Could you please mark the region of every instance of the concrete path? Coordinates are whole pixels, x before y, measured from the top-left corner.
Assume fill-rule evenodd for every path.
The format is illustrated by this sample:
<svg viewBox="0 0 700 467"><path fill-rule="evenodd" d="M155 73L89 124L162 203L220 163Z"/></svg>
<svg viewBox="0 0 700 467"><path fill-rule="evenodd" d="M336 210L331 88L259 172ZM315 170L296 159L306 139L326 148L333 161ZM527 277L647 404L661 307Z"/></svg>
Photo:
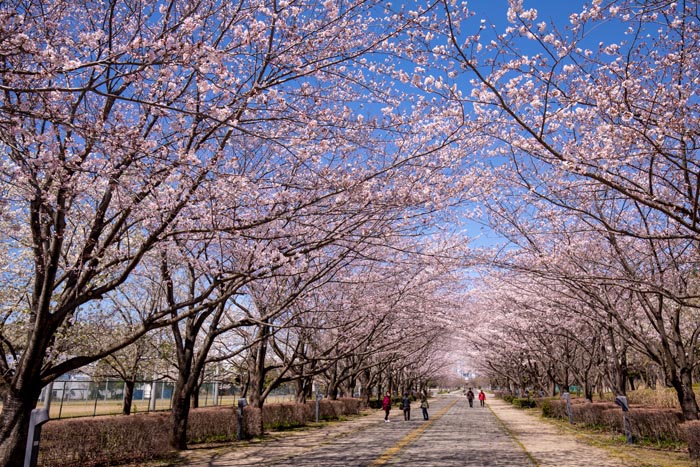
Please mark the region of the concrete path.
<svg viewBox="0 0 700 467"><path fill-rule="evenodd" d="M563 433L556 427L543 421L536 417L501 400L492 397L488 402L488 407L496 416L528 454L538 467L628 467L636 467L641 464L636 461L628 463L619 459L613 459L605 450L588 445L569 434Z"/></svg>
<svg viewBox="0 0 700 467"><path fill-rule="evenodd" d="M383 412L379 411L349 421L332 423L320 428L272 434L264 440L213 449L197 449L185 452L178 466L215 467L268 466L273 467L372 467L383 466L450 467L454 466L477 467L576 467L580 466L613 467L633 466L610 458L605 451L584 444L534 416L490 397L485 408L479 407L476 400L474 409L469 407L465 397L459 393L431 398L430 421L424 421L416 403L410 421L404 421L400 410L393 410L390 423L383 423Z"/></svg>

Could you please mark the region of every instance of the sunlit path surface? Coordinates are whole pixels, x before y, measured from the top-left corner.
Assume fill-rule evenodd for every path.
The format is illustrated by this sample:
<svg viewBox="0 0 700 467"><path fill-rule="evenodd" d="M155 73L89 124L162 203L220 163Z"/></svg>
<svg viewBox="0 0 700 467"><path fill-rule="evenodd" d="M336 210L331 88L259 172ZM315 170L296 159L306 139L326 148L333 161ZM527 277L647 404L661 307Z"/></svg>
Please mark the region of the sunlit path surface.
<svg viewBox="0 0 700 467"><path fill-rule="evenodd" d="M249 448L249 452L237 451L226 453L220 451L210 456L200 454L198 459L188 464L195 466L251 466L262 465L279 467L286 466L370 466L393 465L430 466L509 466L514 467L534 465L522 448L506 431L503 426L488 408L469 408L464 396L454 394L431 399L430 421L424 421L419 408L413 407L411 421L404 421L401 410L392 410L390 422L384 424L381 412L347 424L360 423L356 429L333 437L328 433L325 438L276 440L265 447Z"/></svg>
<svg viewBox="0 0 700 467"><path fill-rule="evenodd" d="M641 464L637 461L624 461L610 457L606 451L585 444L571 436L561 432L557 428L502 401L490 398L485 408L480 408L478 402L470 409L465 396L454 393L431 398L430 420L425 422L417 405L412 410L410 421L404 421L401 410L392 410L389 424L383 422L383 412L377 411L365 417L301 432L277 435L273 438L243 446L191 451L185 454L182 462L175 464L202 467L246 467L251 466L292 467L366 467L390 466L445 467L584 467L630 467Z"/></svg>
<svg viewBox="0 0 700 467"><path fill-rule="evenodd" d="M465 397L460 397L459 401L417 439L408 445L393 459L385 465L438 466L481 466L485 467L508 466L534 466L523 450L507 432L489 409L479 407L478 402L470 409Z"/></svg>

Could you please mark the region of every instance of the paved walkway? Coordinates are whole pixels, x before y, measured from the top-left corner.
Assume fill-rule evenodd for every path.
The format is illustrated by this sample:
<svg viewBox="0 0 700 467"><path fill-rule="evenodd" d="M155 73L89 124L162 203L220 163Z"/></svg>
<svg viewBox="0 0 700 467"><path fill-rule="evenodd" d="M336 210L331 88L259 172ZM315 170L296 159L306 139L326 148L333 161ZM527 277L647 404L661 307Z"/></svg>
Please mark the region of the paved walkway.
<svg viewBox="0 0 700 467"><path fill-rule="evenodd" d="M196 449L182 453L182 462L177 464L198 467L240 467L247 466L294 467L330 467L337 466L376 467L382 465L428 467L534 467L617 467L636 466L640 463L627 463L611 458L604 450L589 446L536 417L496 399L489 398L486 408L480 408L477 401L474 408L469 408L466 399L459 393L431 398L430 419L427 423L422 418L419 407L412 408L412 421L404 421L400 410L393 410L390 423L383 423L383 411L374 411L366 416L343 422L332 423L319 428L270 434L263 440L212 449Z"/></svg>
<svg viewBox="0 0 700 467"><path fill-rule="evenodd" d="M488 407L508 430L513 438L520 444L539 467L592 467L635 467L641 465L636 461L626 463L619 459L612 458L605 450L588 445L569 434L564 433L555 426L547 423L534 416L499 399L491 398L488 402Z"/></svg>

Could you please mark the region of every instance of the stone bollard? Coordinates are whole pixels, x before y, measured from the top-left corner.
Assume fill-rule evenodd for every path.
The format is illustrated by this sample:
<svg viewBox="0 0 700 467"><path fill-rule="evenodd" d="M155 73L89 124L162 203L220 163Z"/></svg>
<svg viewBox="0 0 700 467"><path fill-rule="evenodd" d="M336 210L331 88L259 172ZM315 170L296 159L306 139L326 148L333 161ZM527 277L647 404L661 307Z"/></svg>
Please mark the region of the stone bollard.
<svg viewBox="0 0 700 467"><path fill-rule="evenodd" d="M244 408L247 404L246 398L241 398L238 400L237 419L237 440L242 440L245 434L243 429L244 423Z"/></svg>

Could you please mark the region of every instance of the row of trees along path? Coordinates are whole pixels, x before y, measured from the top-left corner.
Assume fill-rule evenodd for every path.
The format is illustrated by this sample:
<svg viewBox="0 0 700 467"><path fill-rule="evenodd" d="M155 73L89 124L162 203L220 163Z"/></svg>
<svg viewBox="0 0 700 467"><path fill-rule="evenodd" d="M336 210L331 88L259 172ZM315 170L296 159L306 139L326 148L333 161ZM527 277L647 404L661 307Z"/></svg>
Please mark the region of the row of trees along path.
<svg viewBox="0 0 700 467"><path fill-rule="evenodd" d="M409 369L410 346L433 345L419 366L422 382L452 364L450 350L476 349L474 361L482 373L521 387L578 384L624 395L632 375L655 374L654 381L674 388L685 420L699 418L694 386L699 352L698 259L700 228L698 77L700 73L700 22L697 1L631 0L565 2L565 20L513 0L502 11L475 12L465 2L279 1L166 0L145 4L119 0L103 4L85 0L45 3L11 0L0 4L0 271L4 283L0 293L0 466L21 465L31 412L46 384L155 337L170 364L168 377L175 379L170 444L184 449L189 409L204 370L213 363L228 364L246 377L252 403L261 406L274 381L295 381L306 395L314 376L336 388L362 378L390 386L387 360ZM503 241L470 250L465 221L488 226ZM405 328L423 341L400 335Z"/></svg>

